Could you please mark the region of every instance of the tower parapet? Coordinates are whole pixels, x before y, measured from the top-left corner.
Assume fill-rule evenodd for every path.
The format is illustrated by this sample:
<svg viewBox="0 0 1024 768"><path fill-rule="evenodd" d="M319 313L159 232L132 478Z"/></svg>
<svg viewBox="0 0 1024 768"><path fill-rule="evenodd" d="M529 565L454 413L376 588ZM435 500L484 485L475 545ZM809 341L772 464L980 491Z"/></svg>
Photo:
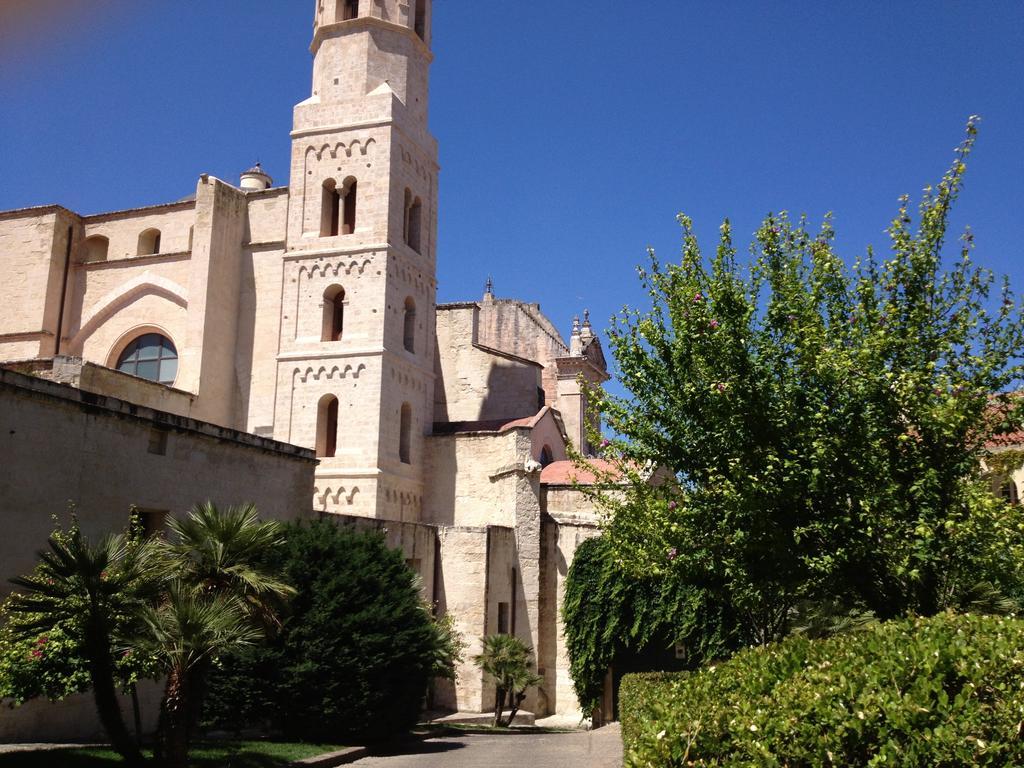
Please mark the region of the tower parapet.
<svg viewBox="0 0 1024 768"><path fill-rule="evenodd" d="M385 86L409 109L426 117L428 95L428 67L433 58L430 49L430 0L320 0L311 48L314 57L314 71L311 101L323 104L341 104L364 97Z"/></svg>

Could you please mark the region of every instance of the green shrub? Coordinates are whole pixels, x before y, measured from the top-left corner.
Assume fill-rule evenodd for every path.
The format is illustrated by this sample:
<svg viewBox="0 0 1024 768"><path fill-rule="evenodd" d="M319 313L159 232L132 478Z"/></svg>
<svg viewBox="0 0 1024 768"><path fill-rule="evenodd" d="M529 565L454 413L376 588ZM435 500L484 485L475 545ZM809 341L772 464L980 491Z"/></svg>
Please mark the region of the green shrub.
<svg viewBox="0 0 1024 768"><path fill-rule="evenodd" d="M623 743L630 744L638 739L644 720L651 717L655 706L673 700L675 687L691 673L687 672L650 672L624 675L619 690L619 719L621 726Z"/></svg>
<svg viewBox="0 0 1024 768"><path fill-rule="evenodd" d="M1024 764L1024 621L1012 618L944 614L929 618L881 623L867 630L822 640L793 636L780 643L742 651L727 662L682 676L633 676L624 680L620 693L627 767L678 766L785 766L792 768L816 766L1003 766Z"/></svg>
<svg viewBox="0 0 1024 768"><path fill-rule="evenodd" d="M682 642L689 649L689 666L736 650L734 623L728 611L712 604L706 591L687 583L675 574L637 578L621 567L607 535L583 541L576 551L566 578L563 612L564 629L574 688L583 711L590 712L599 706L607 670L621 659L653 642Z"/></svg>
<svg viewBox="0 0 1024 768"><path fill-rule="evenodd" d="M285 580L299 591L278 637L266 647L249 649L224 658L220 670L213 675L203 722L210 727L240 730L253 727L270 728L298 738L361 741L379 739L416 724L436 659L439 636L420 597L417 579L398 551L388 549L381 535L323 521L289 526L281 563Z"/></svg>

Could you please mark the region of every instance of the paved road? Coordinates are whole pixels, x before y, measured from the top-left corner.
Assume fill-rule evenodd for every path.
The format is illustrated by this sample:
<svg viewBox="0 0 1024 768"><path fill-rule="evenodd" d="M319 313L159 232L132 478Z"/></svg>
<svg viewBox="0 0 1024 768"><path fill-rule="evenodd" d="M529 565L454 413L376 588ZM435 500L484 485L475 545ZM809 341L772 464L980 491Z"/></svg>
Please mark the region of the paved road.
<svg viewBox="0 0 1024 768"><path fill-rule="evenodd" d="M622 768L622 750L619 726L615 724L591 732L508 734L469 734L433 739L410 746L399 754L366 758L351 764L363 768Z"/></svg>

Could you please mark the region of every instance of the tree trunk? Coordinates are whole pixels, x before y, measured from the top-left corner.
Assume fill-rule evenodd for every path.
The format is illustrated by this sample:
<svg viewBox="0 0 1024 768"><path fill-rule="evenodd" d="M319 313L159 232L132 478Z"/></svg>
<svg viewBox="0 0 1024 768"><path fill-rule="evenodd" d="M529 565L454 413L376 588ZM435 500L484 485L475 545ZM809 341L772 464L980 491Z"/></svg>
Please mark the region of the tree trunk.
<svg viewBox="0 0 1024 768"><path fill-rule="evenodd" d="M141 747L142 737L142 722L140 705L136 683L132 683L130 689L133 712L134 727L136 743Z"/></svg>
<svg viewBox="0 0 1024 768"><path fill-rule="evenodd" d="M509 692L510 702L510 713L508 721L509 728L513 725L515 717L521 705L525 698L525 691L517 693L511 691Z"/></svg>
<svg viewBox="0 0 1024 768"><path fill-rule="evenodd" d="M89 641L88 665L94 700L100 721L111 743L112 748L122 757L126 765L135 768L144 765L144 759L138 745L124 723L114 682L114 665L110 657L109 642L105 632L98 632L94 629Z"/></svg>
<svg viewBox="0 0 1024 768"><path fill-rule="evenodd" d="M505 696L505 691L500 687L496 687L495 702L495 706L493 726L498 728L501 724L501 717Z"/></svg>
<svg viewBox="0 0 1024 768"><path fill-rule="evenodd" d="M192 710L190 703L189 672L174 668L169 673L160 710L155 750L156 761L163 768L187 768L192 716Z"/></svg>

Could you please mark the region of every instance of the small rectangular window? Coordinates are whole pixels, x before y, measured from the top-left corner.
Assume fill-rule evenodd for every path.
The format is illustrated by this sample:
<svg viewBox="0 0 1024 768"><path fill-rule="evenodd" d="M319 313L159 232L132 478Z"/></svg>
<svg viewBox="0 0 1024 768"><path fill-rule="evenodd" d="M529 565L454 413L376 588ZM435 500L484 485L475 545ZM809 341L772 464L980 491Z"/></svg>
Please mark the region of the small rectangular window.
<svg viewBox="0 0 1024 768"><path fill-rule="evenodd" d="M518 587L518 574L516 568L512 568L510 576L510 590L511 594L510 615L510 633L514 635L516 632L516 609L517 601L516 599Z"/></svg>
<svg viewBox="0 0 1024 768"><path fill-rule="evenodd" d="M163 535L166 525L166 520L169 513L165 510L153 510L133 509L132 527L133 533L143 536L145 538L151 538Z"/></svg>
<svg viewBox="0 0 1024 768"><path fill-rule="evenodd" d="M498 602L498 634L509 634L510 626L510 607L508 602Z"/></svg>
<svg viewBox="0 0 1024 768"><path fill-rule="evenodd" d="M156 455L166 455L167 451L168 435L167 431L162 429L154 428L150 430L148 449L148 453Z"/></svg>

